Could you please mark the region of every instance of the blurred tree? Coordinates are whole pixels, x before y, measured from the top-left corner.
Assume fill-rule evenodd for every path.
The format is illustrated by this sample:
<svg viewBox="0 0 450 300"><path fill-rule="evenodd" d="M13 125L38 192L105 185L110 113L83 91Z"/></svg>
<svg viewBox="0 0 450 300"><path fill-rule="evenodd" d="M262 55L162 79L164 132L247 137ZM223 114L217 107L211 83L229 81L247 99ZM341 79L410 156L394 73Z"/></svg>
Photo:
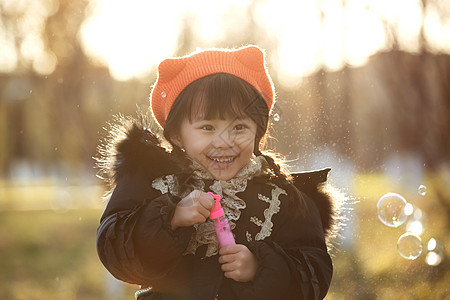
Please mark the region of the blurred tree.
<svg viewBox="0 0 450 300"><path fill-rule="evenodd" d="M434 12L442 24L450 18L449 7L444 0L422 1L418 7L422 21L417 34L417 47L414 53L408 53L403 50L405 43L399 25L375 8L374 3L369 2L364 9L374 14L382 21L389 41L386 52L373 55L366 65L357 68L346 65L339 70L331 71L324 67L287 87L278 83L280 72L277 67L281 42L276 34L270 33L256 16L262 1L252 0L245 9L224 11L221 18L239 20L239 28L227 25L223 32L225 38L213 43L204 40L195 30L197 14L190 12L183 15L184 20L179 31L178 48L173 55L182 55L201 47L234 47L254 42L267 50L270 69L277 87L279 122L275 122L272 132L277 150L291 158L299 158L301 165L307 168L311 153L323 147L332 148L340 157L352 159L361 170L380 169L389 154L405 151L418 152L428 168L435 169L444 161L449 159L449 58L448 54L440 54L426 28L429 15ZM91 165L101 129L114 113L131 114L137 105L147 105L148 94L155 74L141 81L118 82L112 79L106 68L84 54L79 39L80 27L86 16L87 0L51 0L14 2L3 0L1 4L0 32L8 38L8 47L12 49L11 63L0 65L5 70L0 79L1 98L0 103L0 177L9 174L17 160L25 160L48 169L59 168L82 169ZM328 1L321 1L317 7L323 24L329 16ZM342 13L351 8L349 1L339 1ZM343 38L335 51L345 48ZM5 69L7 65L14 65L14 69ZM309 41L302 41L306 47Z"/></svg>
<svg viewBox="0 0 450 300"><path fill-rule="evenodd" d="M4 26L1 31L14 38L14 52L19 55L15 70L0 78L1 97L0 108L4 117L0 122L2 153L0 157L0 176L6 176L19 160L51 172L76 172L92 166L92 157L95 153L96 146L101 135L98 129L105 125L113 113L123 112L130 113L139 101L132 101L125 107L120 107L120 103L126 103L128 99L138 97L145 100L148 89L143 83L131 82L124 84L115 82L110 76L106 68L95 64L83 54L78 37L79 28L85 17L85 11L88 1L49 0L26 3L26 1L15 4L4 1L0 2L2 6L1 22ZM43 51L56 61L53 68L52 62L41 58ZM30 27L35 23L40 25L35 28Z"/></svg>

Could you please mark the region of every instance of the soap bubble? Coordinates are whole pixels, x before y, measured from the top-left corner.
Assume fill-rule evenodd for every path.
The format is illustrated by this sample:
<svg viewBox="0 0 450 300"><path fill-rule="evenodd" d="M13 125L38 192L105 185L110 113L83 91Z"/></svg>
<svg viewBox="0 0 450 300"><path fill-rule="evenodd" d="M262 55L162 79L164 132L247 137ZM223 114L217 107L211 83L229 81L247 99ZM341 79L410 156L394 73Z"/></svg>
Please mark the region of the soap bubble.
<svg viewBox="0 0 450 300"><path fill-rule="evenodd" d="M378 217L382 223L390 227L397 227L403 224L406 220L408 216L405 212L405 207L408 211L407 202L401 195L394 193L387 193L379 199L377 206L377 211Z"/></svg>
<svg viewBox="0 0 450 300"><path fill-rule="evenodd" d="M423 185L420 185L418 189L418 191L419 195L424 196L425 196L427 191L427 187Z"/></svg>
<svg viewBox="0 0 450 300"><path fill-rule="evenodd" d="M407 232L401 236L400 237L397 242L397 248L398 252L402 257L406 259L413 260L420 256L422 252L423 248L421 238L418 236L410 232Z"/></svg>
<svg viewBox="0 0 450 300"><path fill-rule="evenodd" d="M276 122L278 122L280 119L280 115L277 113L276 112L273 116L273 120Z"/></svg>

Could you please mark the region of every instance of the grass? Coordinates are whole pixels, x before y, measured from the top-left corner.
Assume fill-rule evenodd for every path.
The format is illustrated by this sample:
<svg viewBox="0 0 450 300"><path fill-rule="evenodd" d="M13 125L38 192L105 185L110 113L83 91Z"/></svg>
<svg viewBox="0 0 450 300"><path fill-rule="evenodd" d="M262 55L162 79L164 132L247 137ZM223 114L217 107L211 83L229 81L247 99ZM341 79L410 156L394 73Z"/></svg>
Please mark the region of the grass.
<svg viewBox="0 0 450 300"><path fill-rule="evenodd" d="M98 218L101 212L97 209L72 210L62 213L50 210L34 211L16 211L2 212L0 219L0 281L2 282L0 290L0 299L101 299L105 276L103 269L96 256L95 241L95 231Z"/></svg>
<svg viewBox="0 0 450 300"><path fill-rule="evenodd" d="M43 299L91 300L108 299L132 299L136 287L123 284L111 284L117 282L109 277L97 257L95 246L96 230L103 206L98 200L103 190L98 187L57 187L56 192L52 186L45 187L41 184L31 186L9 185L3 182L0 187L0 299ZM405 260L398 255L396 249L396 240L406 230L404 225L398 228L388 228L380 223L376 214L376 204L380 196L389 191L400 192L380 175L360 175L355 178L353 191L356 202L353 206L353 224L348 234L351 238L354 247L345 248L345 243L334 255L335 272L327 300L344 299L450 299L450 279L448 253L442 264L436 267L429 266L424 262L425 252L415 261ZM433 187L437 181L433 176L425 183L428 187L427 196L422 198L409 195L407 198L426 213L425 230L422 236L424 243L431 237L435 237L444 243L445 249L450 249L449 229L441 206L436 202ZM119 290L114 292L115 298L107 294L107 287L112 285ZM58 203L53 200L64 194L68 202ZM440 190L446 190L447 198L450 193L444 184Z"/></svg>

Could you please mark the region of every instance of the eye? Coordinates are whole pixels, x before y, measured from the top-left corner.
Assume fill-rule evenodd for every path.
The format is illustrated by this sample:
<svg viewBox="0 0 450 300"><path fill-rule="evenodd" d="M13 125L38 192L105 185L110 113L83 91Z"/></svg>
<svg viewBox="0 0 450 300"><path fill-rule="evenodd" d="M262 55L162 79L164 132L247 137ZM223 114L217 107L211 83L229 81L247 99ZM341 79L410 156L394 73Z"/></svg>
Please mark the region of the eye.
<svg viewBox="0 0 450 300"><path fill-rule="evenodd" d="M214 127L210 125L203 125L202 128L202 130L209 131L213 131L214 129Z"/></svg>
<svg viewBox="0 0 450 300"><path fill-rule="evenodd" d="M238 131L242 131L248 128L245 124L239 124L235 126L234 129L234 130Z"/></svg>

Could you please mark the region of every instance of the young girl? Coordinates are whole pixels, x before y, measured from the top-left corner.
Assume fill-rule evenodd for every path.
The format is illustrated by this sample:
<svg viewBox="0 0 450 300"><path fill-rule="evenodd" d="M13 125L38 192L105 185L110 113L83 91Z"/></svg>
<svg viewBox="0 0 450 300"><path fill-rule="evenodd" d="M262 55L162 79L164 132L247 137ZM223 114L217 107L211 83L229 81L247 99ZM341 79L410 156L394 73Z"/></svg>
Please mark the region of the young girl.
<svg viewBox="0 0 450 300"><path fill-rule="evenodd" d="M140 285L141 289L135 293L137 299L321 299L326 295L332 276L332 263L328 253L325 238L330 232L333 223L331 199L321 188L325 183L328 170L286 175L272 157L261 149L268 125L269 114L274 102L273 84L265 66L264 55L259 47L249 46L235 50L214 49L197 52L185 57L165 59L158 67L158 77L151 94L151 104L153 116L162 128L164 137L158 137L150 131L147 120L129 120L122 126L116 126L111 144L105 148L100 163L104 173L111 176L113 190L98 229L97 246L99 256L106 269L119 280ZM230 224L236 243L220 248L213 223L209 216L215 200L208 192L220 195L222 207Z"/></svg>

